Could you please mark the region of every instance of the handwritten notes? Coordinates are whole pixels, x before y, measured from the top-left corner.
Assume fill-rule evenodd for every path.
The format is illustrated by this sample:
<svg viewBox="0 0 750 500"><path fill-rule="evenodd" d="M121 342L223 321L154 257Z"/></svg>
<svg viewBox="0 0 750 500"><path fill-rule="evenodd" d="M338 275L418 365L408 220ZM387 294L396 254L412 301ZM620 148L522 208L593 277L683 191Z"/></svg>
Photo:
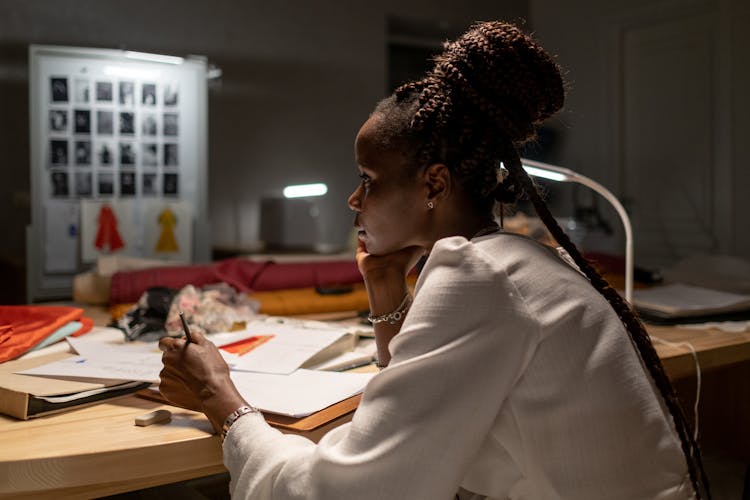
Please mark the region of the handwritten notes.
<svg viewBox="0 0 750 500"><path fill-rule="evenodd" d="M105 344L80 338L67 338L68 342L79 355L23 371L22 374L74 378L86 378L158 382L162 366L160 353L154 344L145 344L123 345Z"/></svg>

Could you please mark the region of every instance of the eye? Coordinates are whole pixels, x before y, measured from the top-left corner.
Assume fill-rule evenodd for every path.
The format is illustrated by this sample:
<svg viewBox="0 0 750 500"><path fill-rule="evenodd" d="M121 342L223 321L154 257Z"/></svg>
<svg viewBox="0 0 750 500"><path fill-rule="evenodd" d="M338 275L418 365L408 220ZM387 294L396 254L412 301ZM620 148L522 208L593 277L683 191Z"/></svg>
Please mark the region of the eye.
<svg viewBox="0 0 750 500"><path fill-rule="evenodd" d="M368 188L371 182L371 178L366 174L364 173L360 173L359 176L361 180L362 181L360 181L363 187Z"/></svg>

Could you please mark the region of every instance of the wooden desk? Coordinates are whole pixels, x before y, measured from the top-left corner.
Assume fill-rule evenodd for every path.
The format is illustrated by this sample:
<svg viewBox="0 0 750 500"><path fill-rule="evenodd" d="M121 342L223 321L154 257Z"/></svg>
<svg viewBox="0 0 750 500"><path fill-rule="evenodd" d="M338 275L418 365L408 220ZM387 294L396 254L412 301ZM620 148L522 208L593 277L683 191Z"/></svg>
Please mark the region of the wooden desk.
<svg viewBox="0 0 750 500"><path fill-rule="evenodd" d="M726 456L750 465L750 385L750 332L733 333L712 329L701 330L649 325L648 330L651 335L672 342L689 342L694 348L698 356L701 373L701 385L699 409L699 439L702 450ZM692 423L697 381L695 363L688 347L674 347L655 343L656 349L671 380L687 417Z"/></svg>
<svg viewBox="0 0 750 500"><path fill-rule="evenodd" d="M159 403L132 395L91 406L26 421L0 416L0 434L2 441L0 448L0 498L88 498L119 493L224 472L220 440L203 414ZM172 411L171 422L142 427L134 426L134 420L137 416L162 408ZM331 429L351 420L350 412L311 431L298 433L316 442Z"/></svg>
<svg viewBox="0 0 750 500"><path fill-rule="evenodd" d="M24 422L0 416L0 434L2 438L0 449L0 497L27 498L87 498L144 488L208 475L224 471L218 437L212 434L210 425L202 414L163 405L133 395L93 406ZM649 327L652 334L670 341L689 341L697 349L703 372L732 370L736 366L750 366L750 334L732 334L711 330L691 330L666 327ZM679 381L687 381L684 390L688 394L695 388L689 382L694 372L694 365L689 350L664 346L656 346L669 375ZM169 408L173 413L172 422L144 427L134 427L134 417L159 408ZM316 441L330 429L351 419L350 413L314 431L308 436ZM733 431L732 442L742 449L746 438L750 443L750 436L737 440ZM750 406L749 391L744 394L745 407ZM702 414L702 429L707 425Z"/></svg>
<svg viewBox="0 0 750 500"><path fill-rule="evenodd" d="M700 365L702 371L708 371L728 366L750 360L750 332L734 333L725 332L717 329L700 330L667 326L661 326L647 325L647 329L652 338L656 337L671 342L689 342L697 352ZM695 375L695 363L688 347L675 347L654 342L655 348L670 378L674 380Z"/></svg>

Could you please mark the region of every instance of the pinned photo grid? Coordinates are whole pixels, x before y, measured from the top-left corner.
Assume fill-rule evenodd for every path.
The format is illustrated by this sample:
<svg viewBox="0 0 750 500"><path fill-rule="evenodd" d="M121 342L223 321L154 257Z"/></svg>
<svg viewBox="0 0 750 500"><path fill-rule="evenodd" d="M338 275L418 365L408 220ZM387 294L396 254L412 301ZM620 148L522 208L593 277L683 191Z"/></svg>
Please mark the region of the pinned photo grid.
<svg viewBox="0 0 750 500"><path fill-rule="evenodd" d="M48 77L44 127L45 200L49 222L44 229L51 241L66 242L66 259L46 258L45 269L50 272L75 271L78 262L91 262L96 256L121 253L135 255L142 252L156 258L189 260L192 252L192 205L181 198L181 99L179 82L110 77L92 72L55 74ZM63 219L50 216L50 211L68 204L82 209L74 212L81 221L73 238L69 227L53 227Z"/></svg>

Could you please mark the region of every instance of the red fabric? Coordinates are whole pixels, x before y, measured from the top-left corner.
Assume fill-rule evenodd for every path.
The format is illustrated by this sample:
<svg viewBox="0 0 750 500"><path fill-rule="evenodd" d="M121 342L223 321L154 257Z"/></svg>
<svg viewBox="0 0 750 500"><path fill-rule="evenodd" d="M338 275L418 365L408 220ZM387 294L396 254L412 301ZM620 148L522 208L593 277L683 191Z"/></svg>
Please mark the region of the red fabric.
<svg viewBox="0 0 750 500"><path fill-rule="evenodd" d="M72 321L80 321L83 314L83 309L64 306L25 306L0 306L0 362L11 360L25 353L58 329Z"/></svg>
<svg viewBox="0 0 750 500"><path fill-rule="evenodd" d="M354 260L299 263L256 262L241 258L225 260L210 264L153 268L142 270L115 273L112 277L109 302L114 304L136 302L142 293L150 287L161 286L178 289L189 284L199 287L223 281L244 293L335 284L349 284L361 282L362 278Z"/></svg>
<svg viewBox="0 0 750 500"><path fill-rule="evenodd" d="M83 324L81 328L75 332L70 335L73 337L77 337L85 334L92 330L93 326L93 319L83 316L77 321Z"/></svg>

